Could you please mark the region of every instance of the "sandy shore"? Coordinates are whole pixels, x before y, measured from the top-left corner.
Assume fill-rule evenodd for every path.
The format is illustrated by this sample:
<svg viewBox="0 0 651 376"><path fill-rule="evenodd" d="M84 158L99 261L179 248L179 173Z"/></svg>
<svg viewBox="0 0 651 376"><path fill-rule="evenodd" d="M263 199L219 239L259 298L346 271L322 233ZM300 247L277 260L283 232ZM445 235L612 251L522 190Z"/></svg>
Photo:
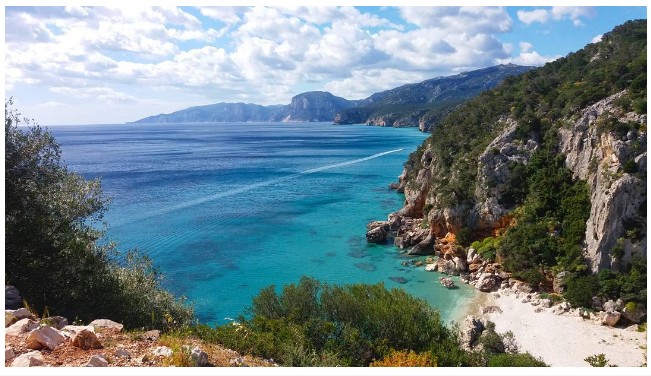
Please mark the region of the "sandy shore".
<svg viewBox="0 0 651 376"><path fill-rule="evenodd" d="M473 310L466 313L485 317L496 323L496 332L512 331L521 352L527 351L533 355L542 358L548 365L560 367L586 367L590 365L583 360L588 356L603 353L610 362L620 367L638 367L646 362L646 348L647 344L646 333L599 325L591 320L585 320L578 316L565 313L558 315L548 308L536 313L536 307L528 303L522 303L522 294L519 298L510 291L501 290L497 293L482 293L475 301ZM479 306L494 305L501 307L502 313L489 313L482 315L478 312Z"/></svg>

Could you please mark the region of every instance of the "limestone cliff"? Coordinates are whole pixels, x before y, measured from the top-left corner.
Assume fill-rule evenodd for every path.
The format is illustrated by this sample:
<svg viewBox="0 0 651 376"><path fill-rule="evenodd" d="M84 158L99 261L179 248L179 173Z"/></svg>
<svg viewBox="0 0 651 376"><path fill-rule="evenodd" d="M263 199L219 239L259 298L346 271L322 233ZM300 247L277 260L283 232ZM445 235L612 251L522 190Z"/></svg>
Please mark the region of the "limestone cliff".
<svg viewBox="0 0 651 376"><path fill-rule="evenodd" d="M606 129L608 123L616 122L620 124L636 123L646 125L647 117L633 112L625 112L614 103L625 94L620 92L601 101L581 111L578 119L559 130L560 138L560 150L566 157L566 164L573 172L575 177L587 181L589 185L592 205L587 225L585 241L586 254L594 271L606 268L618 270L621 263L626 264L634 253L646 253L646 225L645 221L643 232L627 238L627 223L639 221L640 211L646 210L646 131L629 130L622 134ZM611 257L610 253L619 238L623 238L624 254L618 258Z"/></svg>
<svg viewBox="0 0 651 376"><path fill-rule="evenodd" d="M606 122L635 123L642 124L642 129L646 128L646 116L624 111L613 103L624 93L618 93L578 112L577 121L565 120L565 126L559 129L559 150L565 157L567 167L574 172L574 177L588 182L592 204L585 237L584 251L593 271L605 268L617 269L628 263L632 254L646 253L646 224L642 220L643 228L633 236L626 234L628 223L640 223L646 204L646 131L629 131L621 135L603 128ZM510 221L513 208L506 205L502 187L510 182L511 168L517 163L526 164L539 146L539 140L533 135L526 140L515 139L518 122L504 115L496 124L500 131L477 158L472 203L446 205L449 192L440 189L441 167L429 145L426 143L417 166L406 164L397 186L405 195L405 204L398 214L404 217L425 218L429 226L429 235L435 238L443 238L448 233L456 233L463 228L473 228L478 233L489 235L495 230L506 227ZM613 258L610 254L620 238L625 252L621 257ZM628 170L624 172L625 163Z"/></svg>
<svg viewBox="0 0 651 376"><path fill-rule="evenodd" d="M604 269L625 270L634 255L646 255L646 20L628 22L605 34L602 42L591 44L577 52L518 77L507 79L505 84L463 104L449 115L426 141L409 157L397 184L391 185L405 195L404 207L388 218L403 224L397 232L416 233L415 229L404 228L407 222L428 230L426 235L393 238L401 248L413 247L415 254L435 254L457 234L475 240L495 235L514 225L527 204L528 215L546 219L540 225L545 236L537 235L543 245L546 237L564 237L564 222L554 213L553 201L560 203L564 196L548 197L570 191L547 192L539 191L542 186L527 175L544 171L552 176L557 169L565 184L587 193L561 209L565 214L577 207L586 208L577 223L586 224L583 239L554 243L570 246L582 253L589 268L594 272ZM546 175L535 178L548 183L557 177L545 179ZM545 261L547 267L553 266L554 256ZM581 259L581 253L572 253L573 260ZM581 265L572 264L572 270L580 270ZM536 252L545 253L545 245Z"/></svg>

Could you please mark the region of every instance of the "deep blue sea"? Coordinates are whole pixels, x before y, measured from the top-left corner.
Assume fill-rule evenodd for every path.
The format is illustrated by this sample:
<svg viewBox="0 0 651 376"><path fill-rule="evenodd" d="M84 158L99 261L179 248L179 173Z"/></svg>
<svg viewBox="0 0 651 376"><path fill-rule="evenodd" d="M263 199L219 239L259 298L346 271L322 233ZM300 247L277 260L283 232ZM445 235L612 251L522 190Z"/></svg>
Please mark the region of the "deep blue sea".
<svg viewBox="0 0 651 376"><path fill-rule="evenodd" d="M69 168L88 178L101 177L103 192L113 199L105 218L110 226L106 238L116 241L120 250L136 248L150 256L165 276L164 285L175 293L188 297L202 322L222 323L241 314L261 288L270 285L280 286L298 281L303 274L331 283L382 283L391 288L402 288L438 308L446 322L456 317L455 306L465 304L474 294L473 290L457 281L461 289L447 290L438 283L439 273L425 272L422 267L402 266L401 261L413 259L403 255L393 245L371 245L365 241L365 227L368 221L382 219L402 206L403 196L388 189L389 182L396 181L408 156L427 136L414 128L402 129L349 125L335 126L328 123L220 123L216 124L142 124L67 126L48 127L62 148L63 157Z"/></svg>

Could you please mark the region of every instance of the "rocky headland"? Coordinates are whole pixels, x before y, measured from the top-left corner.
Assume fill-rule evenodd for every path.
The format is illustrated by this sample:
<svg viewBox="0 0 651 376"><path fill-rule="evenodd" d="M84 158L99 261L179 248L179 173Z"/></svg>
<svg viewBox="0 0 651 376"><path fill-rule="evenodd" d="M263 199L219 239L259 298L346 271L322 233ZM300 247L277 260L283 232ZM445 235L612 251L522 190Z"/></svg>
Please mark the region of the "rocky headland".
<svg viewBox="0 0 651 376"><path fill-rule="evenodd" d="M336 124L362 124L393 127L418 127L422 131L428 131L437 124L451 111L463 101L471 98L499 84L507 77L525 72L533 68L509 64L490 67L445 77L440 77L379 92L360 100L349 100L324 91L305 92L294 96L289 104L265 106L249 103L221 103L192 107L167 114L154 115L136 121L133 123L186 123L209 122L322 122L327 121Z"/></svg>
<svg viewBox="0 0 651 376"><path fill-rule="evenodd" d="M494 318L500 331L511 330L524 348L553 365L588 365L583 360L551 359L555 356L541 351L542 346L555 347L548 341L559 341L558 348L571 353L563 341L564 333L551 328L556 324L580 338L571 345L597 353L613 353L603 348L584 345L593 332L631 340L625 354L616 355L614 364L637 366L647 361L639 355L645 333L636 333L637 325L646 322L646 291L643 286L626 293L618 293L615 281L630 272L634 261L646 260L646 138L647 114L643 108L630 106L636 99L646 106L645 76L626 88L603 77L600 85L611 89L592 101L583 98L592 90L580 88L571 95L582 105L559 107L553 96L544 97L545 93L563 96L565 90L575 90L583 76L619 60L626 64L637 55L621 46L647 46L634 38L636 28L645 29L646 24L630 22L607 35L602 42L588 46L574 55L525 74L465 105L453 113L410 157L396 183L389 186L405 196L404 206L384 221L373 221L367 225L367 241L377 243L392 242L407 255L429 255L426 270L460 277L461 281L491 295L496 303L484 307L478 313ZM565 193L554 197L549 184L555 173L565 177L561 187L551 187ZM583 287L575 287L573 305L565 299L567 284L579 280ZM536 333L549 329L544 341L526 334L532 324ZM533 163L551 174L542 177L526 167ZM592 292L587 301L575 297L583 290ZM525 235L509 238L520 224ZM538 314L542 317L562 317L562 323L555 319L535 321ZM579 229L573 238L562 238L573 229ZM575 330L568 329L575 320L579 323ZM612 337L602 341L614 347ZM604 332L600 327L619 328ZM575 69L580 60L584 70ZM527 318L513 317L512 311ZM563 213L553 214L561 205ZM516 301L528 309L511 304ZM577 214L585 209L585 218ZM616 286L607 292L604 286ZM579 194L585 188L585 198ZM585 323L597 324L586 328Z"/></svg>

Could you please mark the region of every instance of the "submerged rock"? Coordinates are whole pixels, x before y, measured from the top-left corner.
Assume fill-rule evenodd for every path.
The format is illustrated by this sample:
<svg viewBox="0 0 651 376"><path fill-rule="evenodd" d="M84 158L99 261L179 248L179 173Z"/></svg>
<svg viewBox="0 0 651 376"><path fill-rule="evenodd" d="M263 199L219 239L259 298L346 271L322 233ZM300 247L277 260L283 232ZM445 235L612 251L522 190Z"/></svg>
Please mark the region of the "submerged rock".
<svg viewBox="0 0 651 376"><path fill-rule="evenodd" d="M439 277L439 282L445 287L449 289L456 288L458 287L454 284L454 283L451 278L443 277Z"/></svg>

